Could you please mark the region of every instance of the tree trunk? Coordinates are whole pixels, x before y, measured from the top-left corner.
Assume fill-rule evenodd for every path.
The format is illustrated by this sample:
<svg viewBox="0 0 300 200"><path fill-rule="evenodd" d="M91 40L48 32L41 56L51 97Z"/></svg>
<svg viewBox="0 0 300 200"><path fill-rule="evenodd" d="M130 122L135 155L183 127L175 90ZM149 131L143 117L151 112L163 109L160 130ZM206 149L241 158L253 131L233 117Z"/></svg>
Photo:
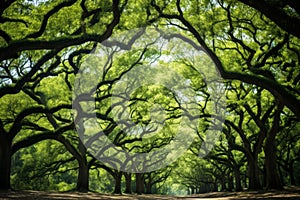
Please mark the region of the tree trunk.
<svg viewBox="0 0 300 200"><path fill-rule="evenodd" d="M294 175L294 170L293 165L291 162L290 171L289 169L290 183L292 185L296 185L296 183Z"/></svg>
<svg viewBox="0 0 300 200"><path fill-rule="evenodd" d="M195 194L195 189L192 185L191 188L191 194Z"/></svg>
<svg viewBox="0 0 300 200"><path fill-rule="evenodd" d="M213 184L213 192L217 192L218 190L218 183L216 179Z"/></svg>
<svg viewBox="0 0 300 200"><path fill-rule="evenodd" d="M250 190L254 190L261 189L261 185L260 183L258 166L257 159L256 157L250 157L252 158L248 159L248 165L249 181L249 185L248 189Z"/></svg>
<svg viewBox="0 0 300 200"><path fill-rule="evenodd" d="M141 194L144 193L144 187L143 174L139 173L136 173L136 192L137 194Z"/></svg>
<svg viewBox="0 0 300 200"><path fill-rule="evenodd" d="M115 181L114 195L115 194L120 194L122 193L121 188L122 173L123 172L116 172L115 177L114 175Z"/></svg>
<svg viewBox="0 0 300 200"><path fill-rule="evenodd" d="M11 163L11 148L12 142L9 138L7 134L1 133L0 134L0 191L6 191L11 189L10 181Z"/></svg>
<svg viewBox="0 0 300 200"><path fill-rule="evenodd" d="M279 129L280 118L280 114L283 108L283 104L279 103L276 110L275 111L273 124L271 129L266 139L266 142L264 148L265 158L266 178L266 185L267 189L282 189L282 183L280 182L280 178L278 174L277 166L276 145L275 141L276 135Z"/></svg>
<svg viewBox="0 0 300 200"><path fill-rule="evenodd" d="M226 182L225 177L221 177L221 191L226 191Z"/></svg>
<svg viewBox="0 0 300 200"><path fill-rule="evenodd" d="M80 140L78 145L79 153L77 160L79 165L79 170L77 180L77 191L84 192L88 192L89 190L89 166L86 157L86 149L82 142Z"/></svg>
<svg viewBox="0 0 300 200"><path fill-rule="evenodd" d="M262 173L263 174L262 179L262 187L265 188L266 188L266 169L264 165Z"/></svg>
<svg viewBox="0 0 300 200"><path fill-rule="evenodd" d="M275 138L269 137L267 137L265 146L264 150L265 154L265 159L266 177L266 185L267 189L282 189L282 184L280 181L280 179L277 168L276 151Z"/></svg>
<svg viewBox="0 0 300 200"><path fill-rule="evenodd" d="M79 170L77 180L77 191L84 192L88 192L89 190L89 168L86 162L79 162Z"/></svg>
<svg viewBox="0 0 300 200"><path fill-rule="evenodd" d="M228 186L227 190L229 191L233 191L234 187L232 174L230 173L228 173Z"/></svg>
<svg viewBox="0 0 300 200"><path fill-rule="evenodd" d="M235 191L242 191L241 181L240 174L240 170L237 168L234 169L235 183Z"/></svg>
<svg viewBox="0 0 300 200"><path fill-rule="evenodd" d="M283 169L279 166L278 165L278 170L281 183L284 185L285 185L284 175L283 175L282 171Z"/></svg>
<svg viewBox="0 0 300 200"><path fill-rule="evenodd" d="M191 195L190 189L188 187L187 191L187 195Z"/></svg>
<svg viewBox="0 0 300 200"><path fill-rule="evenodd" d="M198 187L196 187L196 194L199 194L200 192L200 188Z"/></svg>
<svg viewBox="0 0 300 200"><path fill-rule="evenodd" d="M146 185L146 194L151 194L152 192L151 182L148 182Z"/></svg>
<svg viewBox="0 0 300 200"><path fill-rule="evenodd" d="M243 186L241 187L245 188L248 188L248 181L247 183L248 178L247 174L244 174L242 184L243 182ZM249 173L248 172L248 174L249 174Z"/></svg>
<svg viewBox="0 0 300 200"><path fill-rule="evenodd" d="M125 179L125 185L126 189L125 187L125 193L130 194L132 193L132 189L131 184L132 184L131 173L124 173Z"/></svg>
<svg viewBox="0 0 300 200"><path fill-rule="evenodd" d="M151 173L147 174L149 175L148 181L145 183L146 187L146 194L151 194L152 192L152 180Z"/></svg>

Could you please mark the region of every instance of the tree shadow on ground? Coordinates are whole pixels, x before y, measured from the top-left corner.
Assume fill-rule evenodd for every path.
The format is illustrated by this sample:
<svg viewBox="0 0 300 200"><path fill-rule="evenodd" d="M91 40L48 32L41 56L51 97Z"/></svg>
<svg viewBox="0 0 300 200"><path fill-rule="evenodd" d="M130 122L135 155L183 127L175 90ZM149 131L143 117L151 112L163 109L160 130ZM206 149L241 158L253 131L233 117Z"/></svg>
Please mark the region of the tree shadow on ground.
<svg viewBox="0 0 300 200"><path fill-rule="evenodd" d="M33 191L18 191L0 192L0 200L22 199L23 200L52 200L56 199L81 200L141 200L155 200L153 199L162 200L208 200L206 199L215 200L224 200L253 199L276 200L282 199L291 200L300 200L300 188L290 187L280 191L255 191L233 192L215 192L203 194L199 194L190 196L182 196L160 195L134 195L136 194L128 195L126 194L122 195L104 194L96 193L62 192Z"/></svg>

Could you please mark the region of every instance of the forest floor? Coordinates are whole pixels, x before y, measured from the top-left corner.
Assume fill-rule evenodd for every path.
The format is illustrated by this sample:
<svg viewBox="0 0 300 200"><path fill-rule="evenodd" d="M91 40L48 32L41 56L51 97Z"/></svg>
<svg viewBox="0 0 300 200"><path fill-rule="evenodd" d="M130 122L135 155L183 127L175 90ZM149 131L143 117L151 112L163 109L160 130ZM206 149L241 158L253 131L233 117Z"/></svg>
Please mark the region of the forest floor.
<svg viewBox="0 0 300 200"><path fill-rule="evenodd" d="M104 194L94 193L89 193L67 192L57 192L35 191L20 191L0 192L0 200L20 199L25 200L52 200L56 199L67 200L115 200L172 200L226 200L249 199L277 200L281 199L292 200L300 199L300 188L292 187L288 188L285 188L285 190L279 191L260 191L228 192L215 192L195 195L185 196L156 195L134 195L136 194L128 195L127 194L121 195Z"/></svg>

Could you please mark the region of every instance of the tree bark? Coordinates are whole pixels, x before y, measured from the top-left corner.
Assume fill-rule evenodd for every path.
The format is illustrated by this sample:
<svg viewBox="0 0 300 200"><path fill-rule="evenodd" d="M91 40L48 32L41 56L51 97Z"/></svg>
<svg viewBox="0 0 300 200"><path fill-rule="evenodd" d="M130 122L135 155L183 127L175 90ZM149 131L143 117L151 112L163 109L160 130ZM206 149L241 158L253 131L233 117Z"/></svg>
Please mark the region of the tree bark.
<svg viewBox="0 0 300 200"><path fill-rule="evenodd" d="M279 166L278 165L278 170L281 183L284 185L285 185L285 182L284 177L282 172L282 168Z"/></svg>
<svg viewBox="0 0 300 200"><path fill-rule="evenodd" d="M300 23L300 19L296 17L289 15L288 14L284 12L283 6L277 7L271 4L279 1L263 1L243 0L238 0L241 2L256 9L261 12L270 19L278 25L279 27L288 32L299 38L300 38L300 31L298 27L296 26ZM300 7L294 6L292 5L294 4L289 4L290 7L293 6L292 8L297 10ZM284 2L289 2L287 1L281 1Z"/></svg>
<svg viewBox="0 0 300 200"><path fill-rule="evenodd" d="M217 192L218 190L218 183L216 179L213 184L213 192Z"/></svg>
<svg viewBox="0 0 300 200"><path fill-rule="evenodd" d="M132 184L131 173L124 173L125 179L125 193L130 194L132 193L132 189L131 184Z"/></svg>
<svg viewBox="0 0 300 200"><path fill-rule="evenodd" d="M195 194L195 189L192 185L191 188L191 194Z"/></svg>
<svg viewBox="0 0 300 200"><path fill-rule="evenodd" d="M11 189L10 181L11 165L11 148L12 142L7 134L3 133L0 133L0 191L6 191Z"/></svg>
<svg viewBox="0 0 300 200"><path fill-rule="evenodd" d="M276 148L275 141L272 139L268 139L267 137L266 144L266 145L264 149L265 151L265 158L266 176L266 185L267 189L282 189L282 184L280 181L280 179L277 168L276 153Z"/></svg>
<svg viewBox="0 0 300 200"><path fill-rule="evenodd" d="M240 170L237 168L234 169L235 183L235 191L242 191L241 180L240 174Z"/></svg>
<svg viewBox="0 0 300 200"><path fill-rule="evenodd" d="M255 157L250 157L252 158L248 159L248 165L249 181L249 185L248 189L250 190L254 190L261 189L261 185L258 172L259 172L258 167L257 158Z"/></svg>
<svg viewBox="0 0 300 200"><path fill-rule="evenodd" d="M84 192L88 192L89 190L89 168L86 162L79 162L79 170L77 180L77 191Z"/></svg>
<svg viewBox="0 0 300 200"><path fill-rule="evenodd" d="M243 186L241 187L246 188L248 188L248 184L249 185L247 181L248 179L247 175L245 174L244 173L242 184L243 182Z"/></svg>
<svg viewBox="0 0 300 200"><path fill-rule="evenodd" d="M188 187L187 191L187 195L191 195L190 189Z"/></svg>
<svg viewBox="0 0 300 200"><path fill-rule="evenodd" d="M296 183L294 175L294 172L293 163L291 163L289 173L290 179L290 183L291 185L295 185Z"/></svg>
<svg viewBox="0 0 300 200"><path fill-rule="evenodd" d="M152 190L151 183L147 183L146 186L146 194L151 194L152 192Z"/></svg>
<svg viewBox="0 0 300 200"><path fill-rule="evenodd" d="M79 152L77 160L79 165L79 170L77 180L77 191L84 192L88 192L89 190L89 166L86 157L86 149L82 142L80 140L78 146Z"/></svg>
<svg viewBox="0 0 300 200"><path fill-rule="evenodd" d="M267 189L282 189L283 186L281 182L280 183L280 178L278 172L277 164L276 147L275 139L279 128L280 119L280 115L283 108L283 104L279 103L276 110L275 111L273 124L271 129L266 139L265 145L264 148L265 158L266 178L266 185Z"/></svg>
<svg viewBox="0 0 300 200"><path fill-rule="evenodd" d="M227 190L229 191L233 191L234 187L233 178L231 173L228 173L228 186Z"/></svg>
<svg viewBox="0 0 300 200"><path fill-rule="evenodd" d="M116 194L120 194L122 193L121 188L122 173L123 172L116 172L114 176L115 180L115 185L114 192L112 193Z"/></svg>
<svg viewBox="0 0 300 200"><path fill-rule="evenodd" d="M145 180L144 179L146 190L146 194L151 194L152 192L152 180L151 173L147 174L150 176L147 177L147 181Z"/></svg>
<svg viewBox="0 0 300 200"><path fill-rule="evenodd" d="M227 187L226 189L226 182L225 177L221 177L221 191L226 191Z"/></svg>
<svg viewBox="0 0 300 200"><path fill-rule="evenodd" d="M137 194L141 194L144 193L144 187L143 174L139 173L136 173L136 192Z"/></svg>
<svg viewBox="0 0 300 200"><path fill-rule="evenodd" d="M294 170L294 164L295 160L292 160L289 164L289 169L290 183L292 185L296 185L295 175Z"/></svg>

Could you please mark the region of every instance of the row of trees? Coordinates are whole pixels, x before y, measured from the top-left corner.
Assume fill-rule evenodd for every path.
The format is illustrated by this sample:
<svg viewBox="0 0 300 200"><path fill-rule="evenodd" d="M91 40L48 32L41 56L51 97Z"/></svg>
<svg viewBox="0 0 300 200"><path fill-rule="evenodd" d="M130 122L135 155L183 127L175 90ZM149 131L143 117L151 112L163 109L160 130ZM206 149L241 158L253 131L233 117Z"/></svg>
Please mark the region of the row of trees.
<svg viewBox="0 0 300 200"><path fill-rule="evenodd" d="M299 185L298 179L299 163L299 124L290 111L283 109L282 105L278 104L267 91L252 86L247 88L241 83L236 83L241 90L228 90L233 101L229 104L228 109L235 114L227 117L224 123L224 129L219 142L214 149L205 159L196 164L192 164L192 169L200 172L200 175L193 171L183 175L183 183L188 185L189 189L195 187L195 182L199 183L199 191L204 188L205 191L223 190L236 191L240 191L244 188L254 189L271 188L281 189L283 185ZM197 144L191 150L194 155L198 155ZM208 169L203 168L203 166L212 166ZM200 166L200 170L194 166ZM205 188L203 184L210 187Z"/></svg>
<svg viewBox="0 0 300 200"><path fill-rule="evenodd" d="M125 184L125 191L131 193L133 179L136 183L135 193L168 192L166 187L176 183L193 193L225 189L241 190L245 187L251 189L280 189L285 184L299 184L299 126L300 109L299 96L299 35L296 25L299 20L299 5L292 1L263 1L256 3L249 1L179 1L143 1L130 2L117 0L107 1L72 0L60 2L44 1L15 0L1 2L0 15L0 75L1 79L0 88L0 190L11 189L11 180L15 188L26 188L25 183L30 183L32 189L70 189L74 186L78 191L98 190L122 192L122 179ZM185 117L199 121L199 125L190 127L193 133L179 132L182 138L195 134L195 141L183 157L168 167L149 173L120 172L125 163L134 163L138 157L129 157L124 151L131 153L153 152L171 143L175 136L178 125ZM124 91L111 105L111 100L121 79L145 65L158 66L156 73L171 68L191 84L180 84L193 92L195 101L189 104L198 111L191 114L185 111L183 103L178 100L178 95L166 87L145 85L143 77L135 76L125 86ZM223 80L225 91L223 95L226 100L225 119L220 139L213 150L202 161L198 158L210 128L218 117L207 80L208 72L202 67L213 63ZM117 150L109 146L99 151L99 143L88 143L89 138L79 139L77 130L87 131L83 124L95 115L103 135L94 134L92 142L104 136L110 139ZM175 48L163 49L159 45L162 39L169 41L176 40L189 45L184 50L187 54ZM162 164L167 158L176 156L161 153L156 163L148 163L148 168ZM90 114L83 102L95 101L95 110ZM134 125L138 125L142 132L134 137L127 134L136 131ZM129 94L137 81L144 86ZM90 57L100 47L101 59ZM133 29L124 38L118 38L120 32ZM110 162L111 169L95 158ZM173 74L169 72L168 79L180 80ZM86 145L96 147L95 151L87 151ZM85 70L88 65L97 67L93 71ZM150 32L144 27L153 27L157 32ZM158 103L162 108L148 110ZM82 83L76 82L76 74L80 76ZM203 55L203 50L212 61ZM159 135L151 135L159 130ZM144 35L152 36L145 40ZM94 126L91 131L98 132ZM120 156L111 156L112 152Z"/></svg>

